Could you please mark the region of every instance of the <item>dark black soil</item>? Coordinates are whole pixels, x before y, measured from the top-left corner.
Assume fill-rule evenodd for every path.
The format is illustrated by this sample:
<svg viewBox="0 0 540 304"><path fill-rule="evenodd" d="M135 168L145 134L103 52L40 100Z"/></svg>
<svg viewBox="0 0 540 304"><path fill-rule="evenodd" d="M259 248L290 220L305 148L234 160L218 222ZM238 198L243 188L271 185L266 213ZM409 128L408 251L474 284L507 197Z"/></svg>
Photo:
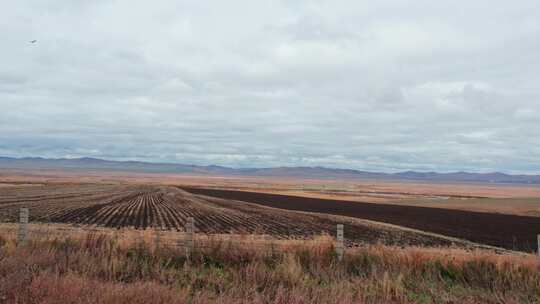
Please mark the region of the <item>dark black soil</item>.
<svg viewBox="0 0 540 304"><path fill-rule="evenodd" d="M423 207L332 200L262 193L238 191L194 188L181 187L190 193L248 202L282 209L322 213L347 216L378 221L464 239L479 243L491 245L521 251L535 251L537 247L537 236L540 232L540 218L523 216L498 214Z"/></svg>

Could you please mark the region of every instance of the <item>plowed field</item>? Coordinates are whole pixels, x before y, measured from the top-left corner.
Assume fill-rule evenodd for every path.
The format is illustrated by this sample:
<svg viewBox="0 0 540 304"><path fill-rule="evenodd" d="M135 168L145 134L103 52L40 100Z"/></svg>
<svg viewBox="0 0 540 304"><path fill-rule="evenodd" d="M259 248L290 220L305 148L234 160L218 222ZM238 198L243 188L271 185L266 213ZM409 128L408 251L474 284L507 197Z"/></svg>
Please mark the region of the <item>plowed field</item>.
<svg viewBox="0 0 540 304"><path fill-rule="evenodd" d="M349 244L365 242L407 245L449 245L453 244L469 246L469 244L441 236L379 223L346 217L284 210L238 201L191 194L175 187L155 186L64 185L46 186L0 188L0 221L16 222L19 208L27 206L30 210L30 222L67 223L81 225L111 227L117 228L126 227L138 229L154 228L183 231L188 217L194 217L197 232L213 234L233 233L238 234L268 234L278 238L286 239L290 238L299 239L311 237L323 233L335 235L336 224L341 223L346 225L345 234Z"/></svg>
<svg viewBox="0 0 540 304"><path fill-rule="evenodd" d="M515 250L532 251L537 249L537 236L540 232L540 218L514 215L453 210L447 209L373 203L367 203L338 200L333 200L241 191L195 188L185 188L186 190L196 194L218 197L225 199L245 201L271 207L296 211L313 212L346 216L393 224L469 240L474 242L496 246Z"/></svg>

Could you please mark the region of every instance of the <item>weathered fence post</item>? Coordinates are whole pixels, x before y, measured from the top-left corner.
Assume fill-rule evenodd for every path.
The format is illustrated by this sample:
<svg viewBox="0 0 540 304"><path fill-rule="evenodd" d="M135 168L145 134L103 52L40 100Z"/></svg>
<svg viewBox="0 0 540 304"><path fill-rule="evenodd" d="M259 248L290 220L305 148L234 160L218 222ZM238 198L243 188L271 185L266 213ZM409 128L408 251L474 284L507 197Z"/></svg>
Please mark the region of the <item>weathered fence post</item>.
<svg viewBox="0 0 540 304"><path fill-rule="evenodd" d="M192 252L193 252L194 246L194 232L195 228L194 223L194 218L190 216L187 220L185 229L186 231L185 235L185 239L186 257L189 259Z"/></svg>
<svg viewBox="0 0 540 304"><path fill-rule="evenodd" d="M539 262L540 260L540 234L538 235L537 236L537 248L538 246L537 250L539 251L537 251Z"/></svg>
<svg viewBox="0 0 540 304"><path fill-rule="evenodd" d="M18 244L24 245L26 243L28 230L27 226L29 218L29 209L27 208L20 208L20 212L19 227L17 236Z"/></svg>
<svg viewBox="0 0 540 304"><path fill-rule="evenodd" d="M335 248L338 260L338 261L342 261L344 253L344 225L342 224L338 224L337 227L337 235L336 244Z"/></svg>

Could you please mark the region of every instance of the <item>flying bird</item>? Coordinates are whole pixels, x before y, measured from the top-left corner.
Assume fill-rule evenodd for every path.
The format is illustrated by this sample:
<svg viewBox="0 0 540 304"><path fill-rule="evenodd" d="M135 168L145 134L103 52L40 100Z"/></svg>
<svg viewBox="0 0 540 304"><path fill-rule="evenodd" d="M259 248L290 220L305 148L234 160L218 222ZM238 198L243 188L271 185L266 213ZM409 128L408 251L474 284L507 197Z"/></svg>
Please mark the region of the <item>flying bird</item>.
<svg viewBox="0 0 540 304"><path fill-rule="evenodd" d="M32 43L32 44L37 42L37 40L31 40L30 43Z"/></svg>

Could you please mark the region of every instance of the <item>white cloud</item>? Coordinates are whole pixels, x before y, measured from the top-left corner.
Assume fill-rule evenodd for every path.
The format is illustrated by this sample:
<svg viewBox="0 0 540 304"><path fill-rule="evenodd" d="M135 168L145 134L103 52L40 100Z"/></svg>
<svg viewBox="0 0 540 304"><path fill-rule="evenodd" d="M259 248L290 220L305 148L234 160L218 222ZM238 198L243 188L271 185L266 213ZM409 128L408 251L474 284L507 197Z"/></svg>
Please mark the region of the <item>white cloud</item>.
<svg viewBox="0 0 540 304"><path fill-rule="evenodd" d="M540 119L540 80L537 72L540 67L540 18L535 1L506 2L481 0L448 2L387 0L368 3L353 1L226 1L131 1L127 0L80 2L55 0L13 2L0 12L0 108L0 155L82 156L186 162L240 166L318 165L377 170L423 169L428 170L496 170L540 173Z"/></svg>

